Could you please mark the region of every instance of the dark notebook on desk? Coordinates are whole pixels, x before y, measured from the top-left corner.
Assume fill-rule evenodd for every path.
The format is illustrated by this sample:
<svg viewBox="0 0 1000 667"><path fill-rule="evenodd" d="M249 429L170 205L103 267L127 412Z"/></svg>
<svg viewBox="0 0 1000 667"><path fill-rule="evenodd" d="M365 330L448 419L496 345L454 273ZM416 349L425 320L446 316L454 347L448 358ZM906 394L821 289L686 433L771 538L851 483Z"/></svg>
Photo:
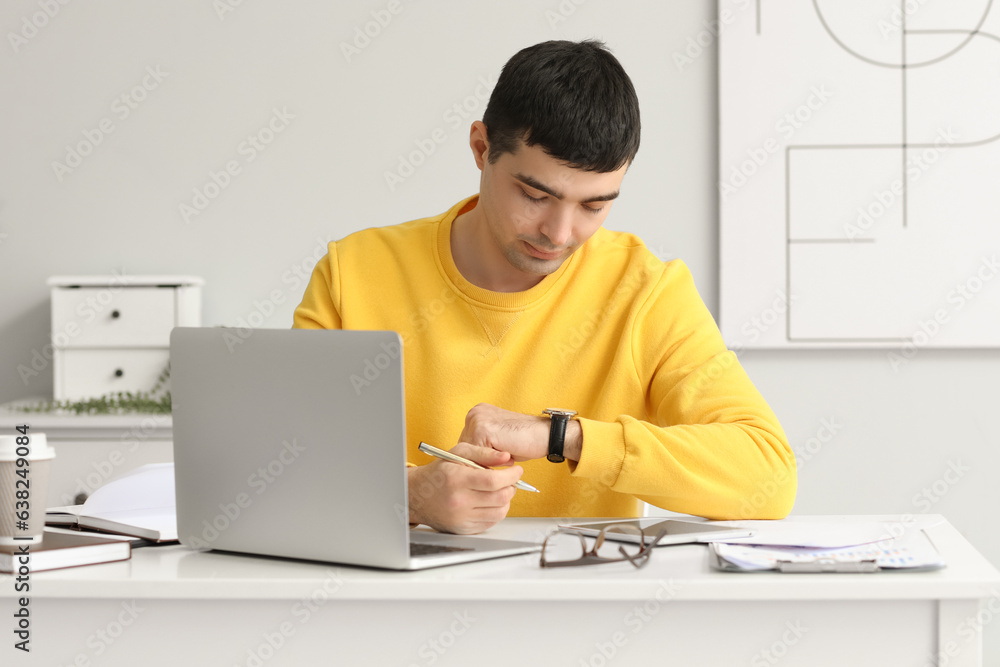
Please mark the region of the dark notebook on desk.
<svg viewBox="0 0 1000 667"><path fill-rule="evenodd" d="M27 558L27 567L33 572L124 560L130 559L131 547L128 541L108 539L82 534L78 535L60 532L45 531L43 541L39 544L27 544L28 554L20 550L22 545L0 545L0 573L16 573L24 563L22 559Z"/></svg>

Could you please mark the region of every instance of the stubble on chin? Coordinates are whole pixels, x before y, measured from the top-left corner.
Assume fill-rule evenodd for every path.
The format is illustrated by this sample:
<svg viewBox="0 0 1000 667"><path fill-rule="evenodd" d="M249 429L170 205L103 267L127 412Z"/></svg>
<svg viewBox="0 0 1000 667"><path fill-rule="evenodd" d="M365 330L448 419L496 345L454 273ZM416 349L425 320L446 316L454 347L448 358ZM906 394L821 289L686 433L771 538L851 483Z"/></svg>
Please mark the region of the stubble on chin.
<svg viewBox="0 0 1000 667"><path fill-rule="evenodd" d="M504 254L509 264L521 271L529 274L546 276L555 272L568 257L571 253L552 260L546 260L531 256L523 248L523 243L519 240L504 247Z"/></svg>

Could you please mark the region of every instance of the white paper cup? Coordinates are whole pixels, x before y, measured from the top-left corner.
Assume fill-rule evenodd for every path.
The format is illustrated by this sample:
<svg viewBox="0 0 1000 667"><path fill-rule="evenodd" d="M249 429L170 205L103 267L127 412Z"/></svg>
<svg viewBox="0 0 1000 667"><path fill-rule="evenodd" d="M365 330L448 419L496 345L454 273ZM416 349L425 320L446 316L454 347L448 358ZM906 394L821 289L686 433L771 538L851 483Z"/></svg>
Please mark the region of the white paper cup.
<svg viewBox="0 0 1000 667"><path fill-rule="evenodd" d="M41 542L44 532L46 505L50 464L55 455L54 449L48 445L45 433L32 433L29 428L27 440L20 434L0 434L0 545L36 544Z"/></svg>

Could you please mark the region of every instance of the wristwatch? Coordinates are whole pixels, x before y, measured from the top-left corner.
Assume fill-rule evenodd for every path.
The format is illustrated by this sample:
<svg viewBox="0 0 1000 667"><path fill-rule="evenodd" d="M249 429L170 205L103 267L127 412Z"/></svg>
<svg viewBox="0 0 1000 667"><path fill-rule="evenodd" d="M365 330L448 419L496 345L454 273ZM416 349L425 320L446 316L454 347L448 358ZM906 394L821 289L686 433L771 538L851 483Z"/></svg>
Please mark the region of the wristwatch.
<svg viewBox="0 0 1000 667"><path fill-rule="evenodd" d="M554 463L561 463L566 459L563 455L565 438L566 426L568 422L578 412L571 410L555 409L549 408L542 411L550 417L550 430L548 448L547 460Z"/></svg>

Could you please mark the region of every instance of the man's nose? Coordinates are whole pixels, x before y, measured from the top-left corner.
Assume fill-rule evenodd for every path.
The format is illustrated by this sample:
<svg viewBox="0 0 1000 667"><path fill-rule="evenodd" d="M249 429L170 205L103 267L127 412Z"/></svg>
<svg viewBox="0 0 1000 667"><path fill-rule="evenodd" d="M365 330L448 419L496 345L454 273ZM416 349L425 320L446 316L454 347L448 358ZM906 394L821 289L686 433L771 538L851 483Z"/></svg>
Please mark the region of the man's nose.
<svg viewBox="0 0 1000 667"><path fill-rule="evenodd" d="M540 229L541 233L548 239L553 246L562 248L567 245L571 238L573 229L571 212L566 210L562 207L557 207L544 221Z"/></svg>

